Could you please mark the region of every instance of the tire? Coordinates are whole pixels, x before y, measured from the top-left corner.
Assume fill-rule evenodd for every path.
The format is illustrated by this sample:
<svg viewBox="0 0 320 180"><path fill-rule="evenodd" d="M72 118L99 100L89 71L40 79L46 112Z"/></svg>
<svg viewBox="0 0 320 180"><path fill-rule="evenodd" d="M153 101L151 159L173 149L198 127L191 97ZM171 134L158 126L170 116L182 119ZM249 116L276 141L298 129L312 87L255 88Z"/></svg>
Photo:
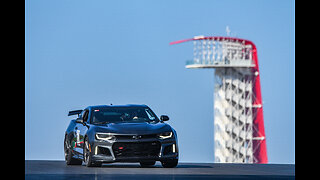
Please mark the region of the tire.
<svg viewBox="0 0 320 180"><path fill-rule="evenodd" d="M141 162L140 163L141 167L150 167L154 165L155 165L156 161L143 161Z"/></svg>
<svg viewBox="0 0 320 180"><path fill-rule="evenodd" d="M169 160L161 161L162 166L165 168L173 168L177 166L178 164L178 159L172 159L174 160Z"/></svg>
<svg viewBox="0 0 320 180"><path fill-rule="evenodd" d="M84 142L83 151L83 157L84 163L85 163L87 167L99 167L103 164L102 163L93 161L92 159L92 155L89 149L89 143L88 138L85 138Z"/></svg>
<svg viewBox="0 0 320 180"><path fill-rule="evenodd" d="M67 165L82 165L82 160L77 159L73 158L73 155L72 150L70 144L67 140L67 136L65 136L64 143L64 149L65 161Z"/></svg>

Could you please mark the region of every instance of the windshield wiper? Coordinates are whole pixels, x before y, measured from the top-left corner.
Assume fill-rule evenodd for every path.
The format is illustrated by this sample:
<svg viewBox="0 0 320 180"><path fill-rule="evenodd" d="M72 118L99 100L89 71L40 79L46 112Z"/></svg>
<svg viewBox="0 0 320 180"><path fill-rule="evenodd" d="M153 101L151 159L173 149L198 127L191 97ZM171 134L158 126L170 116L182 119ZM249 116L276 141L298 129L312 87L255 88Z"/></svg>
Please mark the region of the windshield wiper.
<svg viewBox="0 0 320 180"><path fill-rule="evenodd" d="M108 124L110 122L105 121L103 122L96 122L93 124Z"/></svg>
<svg viewBox="0 0 320 180"><path fill-rule="evenodd" d="M156 122L156 119L152 120L151 119L147 119L144 121L149 123L152 122Z"/></svg>

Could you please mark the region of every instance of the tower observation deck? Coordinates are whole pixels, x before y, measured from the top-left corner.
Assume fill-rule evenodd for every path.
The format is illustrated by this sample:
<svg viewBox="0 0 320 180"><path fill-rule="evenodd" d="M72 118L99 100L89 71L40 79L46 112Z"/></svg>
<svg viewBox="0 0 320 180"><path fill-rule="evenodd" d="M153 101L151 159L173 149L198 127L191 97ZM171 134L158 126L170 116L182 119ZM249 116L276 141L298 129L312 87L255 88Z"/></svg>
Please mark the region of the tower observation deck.
<svg viewBox="0 0 320 180"><path fill-rule="evenodd" d="M250 41L243 39L228 37L213 37L195 36L194 38L176 41L170 43L171 45L191 41L193 42L193 60L186 62L186 68L192 69L197 68L215 68L214 107L214 146L215 162L228 163L267 163L266 139L265 135L263 115L263 109L261 93L260 78L258 63L258 59L256 46Z"/></svg>

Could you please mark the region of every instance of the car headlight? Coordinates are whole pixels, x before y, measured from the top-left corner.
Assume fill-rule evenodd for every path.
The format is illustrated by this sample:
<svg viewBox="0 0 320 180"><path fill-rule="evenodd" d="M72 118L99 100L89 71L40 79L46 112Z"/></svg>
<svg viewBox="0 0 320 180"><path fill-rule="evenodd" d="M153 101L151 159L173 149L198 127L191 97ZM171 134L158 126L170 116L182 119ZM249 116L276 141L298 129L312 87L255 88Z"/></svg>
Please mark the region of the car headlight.
<svg viewBox="0 0 320 180"><path fill-rule="evenodd" d="M173 135L173 133L171 132L167 132L159 134L159 138L162 139L167 139L172 137Z"/></svg>
<svg viewBox="0 0 320 180"><path fill-rule="evenodd" d="M101 140L105 140L110 141L115 139L115 136L111 135L108 133L96 133L95 137L97 138L95 139Z"/></svg>

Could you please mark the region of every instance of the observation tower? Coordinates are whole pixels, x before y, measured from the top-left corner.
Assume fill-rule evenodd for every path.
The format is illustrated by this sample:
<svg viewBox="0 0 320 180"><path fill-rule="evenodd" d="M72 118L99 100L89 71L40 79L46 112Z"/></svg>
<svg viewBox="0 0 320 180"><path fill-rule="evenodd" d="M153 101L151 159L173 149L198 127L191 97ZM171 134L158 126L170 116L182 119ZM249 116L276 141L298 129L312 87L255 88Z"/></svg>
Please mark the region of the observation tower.
<svg viewBox="0 0 320 180"><path fill-rule="evenodd" d="M186 68L190 69L201 68L215 68L214 103L214 146L215 162L226 163L267 163L266 139L264 127L263 112L263 107L261 94L260 77L258 62L257 50L255 44L248 40L229 37L212 37L196 36L193 38L171 42L170 45L191 41L193 42L193 60L186 62Z"/></svg>

